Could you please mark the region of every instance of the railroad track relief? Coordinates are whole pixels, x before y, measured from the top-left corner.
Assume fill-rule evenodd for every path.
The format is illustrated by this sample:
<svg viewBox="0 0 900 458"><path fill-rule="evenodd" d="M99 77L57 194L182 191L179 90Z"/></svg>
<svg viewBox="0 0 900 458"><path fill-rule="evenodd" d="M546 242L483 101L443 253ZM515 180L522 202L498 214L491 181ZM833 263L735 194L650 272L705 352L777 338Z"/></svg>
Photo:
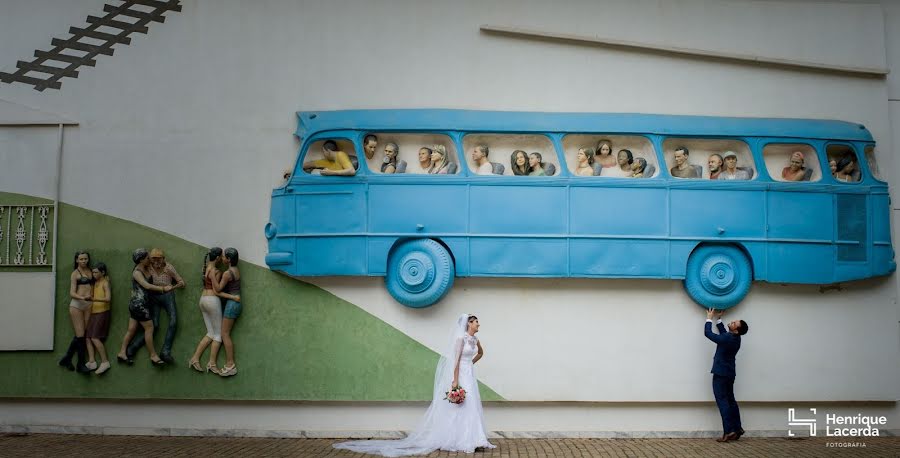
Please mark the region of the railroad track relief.
<svg viewBox="0 0 900 458"><path fill-rule="evenodd" d="M48 88L61 90L62 78L77 78L81 66L95 66L99 55L113 56L115 45L128 45L132 42L130 36L135 33L148 33L150 24L154 22L162 23L166 20L165 13L172 11L181 12L181 0L122 0L119 5L107 4L103 5L104 16L87 16L85 27L69 27L69 38L54 38L50 41L53 48L48 51L36 50L32 61L18 61L14 73L0 72L0 81L7 83L19 82L33 86L35 90L42 91Z"/></svg>

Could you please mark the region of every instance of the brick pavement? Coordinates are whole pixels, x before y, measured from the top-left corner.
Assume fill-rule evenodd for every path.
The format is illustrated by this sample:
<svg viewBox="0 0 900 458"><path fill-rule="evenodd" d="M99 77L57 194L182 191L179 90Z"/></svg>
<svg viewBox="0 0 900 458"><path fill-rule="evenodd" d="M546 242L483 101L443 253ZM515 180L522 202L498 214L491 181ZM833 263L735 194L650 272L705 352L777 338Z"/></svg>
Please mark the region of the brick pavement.
<svg viewBox="0 0 900 458"><path fill-rule="evenodd" d="M823 438L790 439L784 438L745 438L740 441L722 444L710 439L496 439L492 441L498 448L470 455L442 452L432 453L429 457L522 458L543 457L681 457L714 456L770 458L774 457L896 457L900 456L900 437L867 438L858 440L865 443L867 447L839 448L827 447L826 443L834 441ZM38 457L81 456L104 457L155 456L178 457L233 456L248 457L360 457L364 455L331 449L335 440L325 439L192 437L114 436L39 434L17 435L0 435L0 457Z"/></svg>

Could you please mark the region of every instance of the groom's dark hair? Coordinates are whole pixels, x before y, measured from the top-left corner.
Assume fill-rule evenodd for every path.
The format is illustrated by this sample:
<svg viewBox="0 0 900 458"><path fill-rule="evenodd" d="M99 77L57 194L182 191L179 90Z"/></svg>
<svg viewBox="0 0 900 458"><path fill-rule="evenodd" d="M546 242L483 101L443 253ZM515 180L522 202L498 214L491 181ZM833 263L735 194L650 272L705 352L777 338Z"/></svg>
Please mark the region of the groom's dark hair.
<svg viewBox="0 0 900 458"><path fill-rule="evenodd" d="M738 328L738 331L739 335L744 335L748 332L749 328L747 324L744 320L740 320L740 324Z"/></svg>

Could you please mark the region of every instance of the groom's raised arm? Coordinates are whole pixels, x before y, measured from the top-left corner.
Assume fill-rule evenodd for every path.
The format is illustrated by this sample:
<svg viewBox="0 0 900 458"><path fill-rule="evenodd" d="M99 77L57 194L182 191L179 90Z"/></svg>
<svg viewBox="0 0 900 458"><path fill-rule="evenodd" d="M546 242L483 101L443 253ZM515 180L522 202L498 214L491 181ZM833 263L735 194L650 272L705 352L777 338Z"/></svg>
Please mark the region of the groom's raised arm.
<svg viewBox="0 0 900 458"><path fill-rule="evenodd" d="M705 328L704 333L707 338L712 341L718 344L726 342L727 337L724 333L724 327L719 319L717 327L721 333L717 334L712 331L712 319L707 319L705 324Z"/></svg>
<svg viewBox="0 0 900 458"><path fill-rule="evenodd" d="M718 344L727 342L727 338L721 318L723 312L720 310L716 310L712 308L707 308L707 317L704 330L704 335L710 340ZM717 317L717 329L719 330L719 334L713 333L712 328L712 319Z"/></svg>

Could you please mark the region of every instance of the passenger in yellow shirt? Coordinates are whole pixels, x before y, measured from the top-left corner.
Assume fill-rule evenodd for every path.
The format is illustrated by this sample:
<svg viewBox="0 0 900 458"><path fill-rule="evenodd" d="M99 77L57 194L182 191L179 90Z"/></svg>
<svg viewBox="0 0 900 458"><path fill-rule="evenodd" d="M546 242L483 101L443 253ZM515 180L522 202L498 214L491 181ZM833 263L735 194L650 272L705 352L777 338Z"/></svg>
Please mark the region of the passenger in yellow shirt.
<svg viewBox="0 0 900 458"><path fill-rule="evenodd" d="M309 172L314 169L320 169L322 175L354 176L356 172L347 154L337 149L337 145L333 140L328 140L324 143L322 151L324 159L304 162L303 166L303 170Z"/></svg>

